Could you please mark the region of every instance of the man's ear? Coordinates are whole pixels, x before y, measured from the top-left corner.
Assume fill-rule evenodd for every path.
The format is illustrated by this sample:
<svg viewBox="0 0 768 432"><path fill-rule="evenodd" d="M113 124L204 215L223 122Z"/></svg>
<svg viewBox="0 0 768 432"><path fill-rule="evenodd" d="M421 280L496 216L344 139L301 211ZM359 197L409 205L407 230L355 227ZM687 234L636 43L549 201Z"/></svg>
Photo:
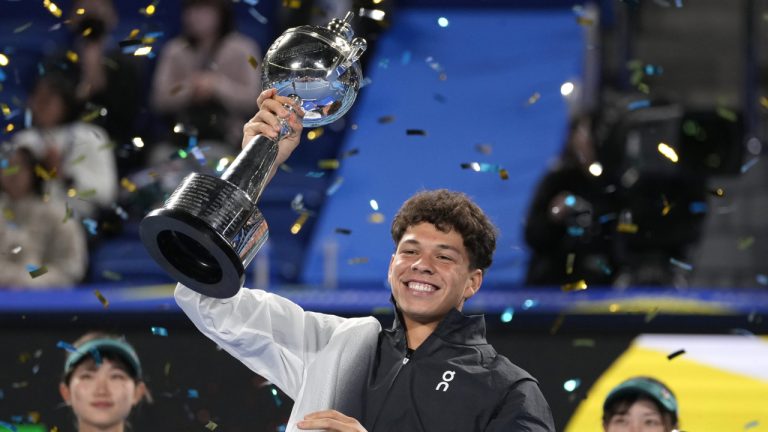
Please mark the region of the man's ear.
<svg viewBox="0 0 768 432"><path fill-rule="evenodd" d="M469 277L464 291L464 299L465 301L475 295L480 288L483 280L483 271L480 269L475 269L470 271Z"/></svg>
<svg viewBox="0 0 768 432"><path fill-rule="evenodd" d="M67 405L71 405L71 393L69 388L66 384L62 382L59 386L59 390L60 394Z"/></svg>

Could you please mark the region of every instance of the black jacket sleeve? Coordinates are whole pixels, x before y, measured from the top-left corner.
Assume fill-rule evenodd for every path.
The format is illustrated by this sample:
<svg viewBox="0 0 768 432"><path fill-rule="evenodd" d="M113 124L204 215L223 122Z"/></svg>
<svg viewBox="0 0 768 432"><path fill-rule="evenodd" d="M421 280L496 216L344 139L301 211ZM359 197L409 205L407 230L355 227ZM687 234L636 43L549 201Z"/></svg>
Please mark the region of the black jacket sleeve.
<svg viewBox="0 0 768 432"><path fill-rule="evenodd" d="M555 432L554 421L549 406L535 381L531 380L523 380L518 382L509 390L502 403L484 431L489 432Z"/></svg>

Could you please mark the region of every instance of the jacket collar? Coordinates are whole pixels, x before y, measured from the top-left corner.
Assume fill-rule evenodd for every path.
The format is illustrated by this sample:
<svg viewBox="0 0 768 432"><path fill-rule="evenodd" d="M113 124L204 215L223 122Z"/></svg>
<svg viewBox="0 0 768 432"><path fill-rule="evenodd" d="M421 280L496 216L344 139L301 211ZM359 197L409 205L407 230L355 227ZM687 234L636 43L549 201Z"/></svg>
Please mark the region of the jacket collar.
<svg viewBox="0 0 768 432"><path fill-rule="evenodd" d="M478 345L487 344L486 337L486 331L484 315L466 315L454 308L446 314L430 337L430 339L437 337L449 343L465 345ZM390 301L394 307L395 316L392 327L389 332L394 334L397 341L397 345L405 344L406 338L406 330L402 314L395 301L394 297L390 296Z"/></svg>

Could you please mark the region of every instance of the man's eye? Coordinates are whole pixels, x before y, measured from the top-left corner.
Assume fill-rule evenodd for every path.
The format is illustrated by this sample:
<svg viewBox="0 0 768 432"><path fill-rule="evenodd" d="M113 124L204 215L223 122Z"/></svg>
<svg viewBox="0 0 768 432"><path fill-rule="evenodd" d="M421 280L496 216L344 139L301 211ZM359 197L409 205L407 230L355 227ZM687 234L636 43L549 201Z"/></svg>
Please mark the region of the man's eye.
<svg viewBox="0 0 768 432"><path fill-rule="evenodd" d="M454 261L452 257L443 255L439 256L438 255L438 259L446 261Z"/></svg>
<svg viewBox="0 0 768 432"><path fill-rule="evenodd" d="M410 250L411 249L407 250L402 250L401 253L407 255L412 255L416 253L415 250Z"/></svg>

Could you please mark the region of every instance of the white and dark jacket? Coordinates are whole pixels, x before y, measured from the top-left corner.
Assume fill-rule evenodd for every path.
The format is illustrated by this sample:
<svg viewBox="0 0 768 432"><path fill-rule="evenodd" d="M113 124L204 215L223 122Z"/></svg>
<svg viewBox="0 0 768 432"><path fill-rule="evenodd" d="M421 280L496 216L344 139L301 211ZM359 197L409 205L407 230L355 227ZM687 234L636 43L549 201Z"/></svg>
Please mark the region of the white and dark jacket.
<svg viewBox="0 0 768 432"><path fill-rule="evenodd" d="M272 382L295 402L286 430L290 432L298 431L295 424L307 414L319 410L334 409L359 420L369 432L392 432L555 431L551 414L534 378L496 352L485 340L485 325L483 316L466 316L454 309L446 316L432 335L415 351L407 350L404 326L396 319L392 329L383 331L379 322L373 317L345 318L307 311L285 298L256 289L241 289L234 298L216 299L203 296L179 284L175 293L176 300L198 329L255 372Z"/></svg>

